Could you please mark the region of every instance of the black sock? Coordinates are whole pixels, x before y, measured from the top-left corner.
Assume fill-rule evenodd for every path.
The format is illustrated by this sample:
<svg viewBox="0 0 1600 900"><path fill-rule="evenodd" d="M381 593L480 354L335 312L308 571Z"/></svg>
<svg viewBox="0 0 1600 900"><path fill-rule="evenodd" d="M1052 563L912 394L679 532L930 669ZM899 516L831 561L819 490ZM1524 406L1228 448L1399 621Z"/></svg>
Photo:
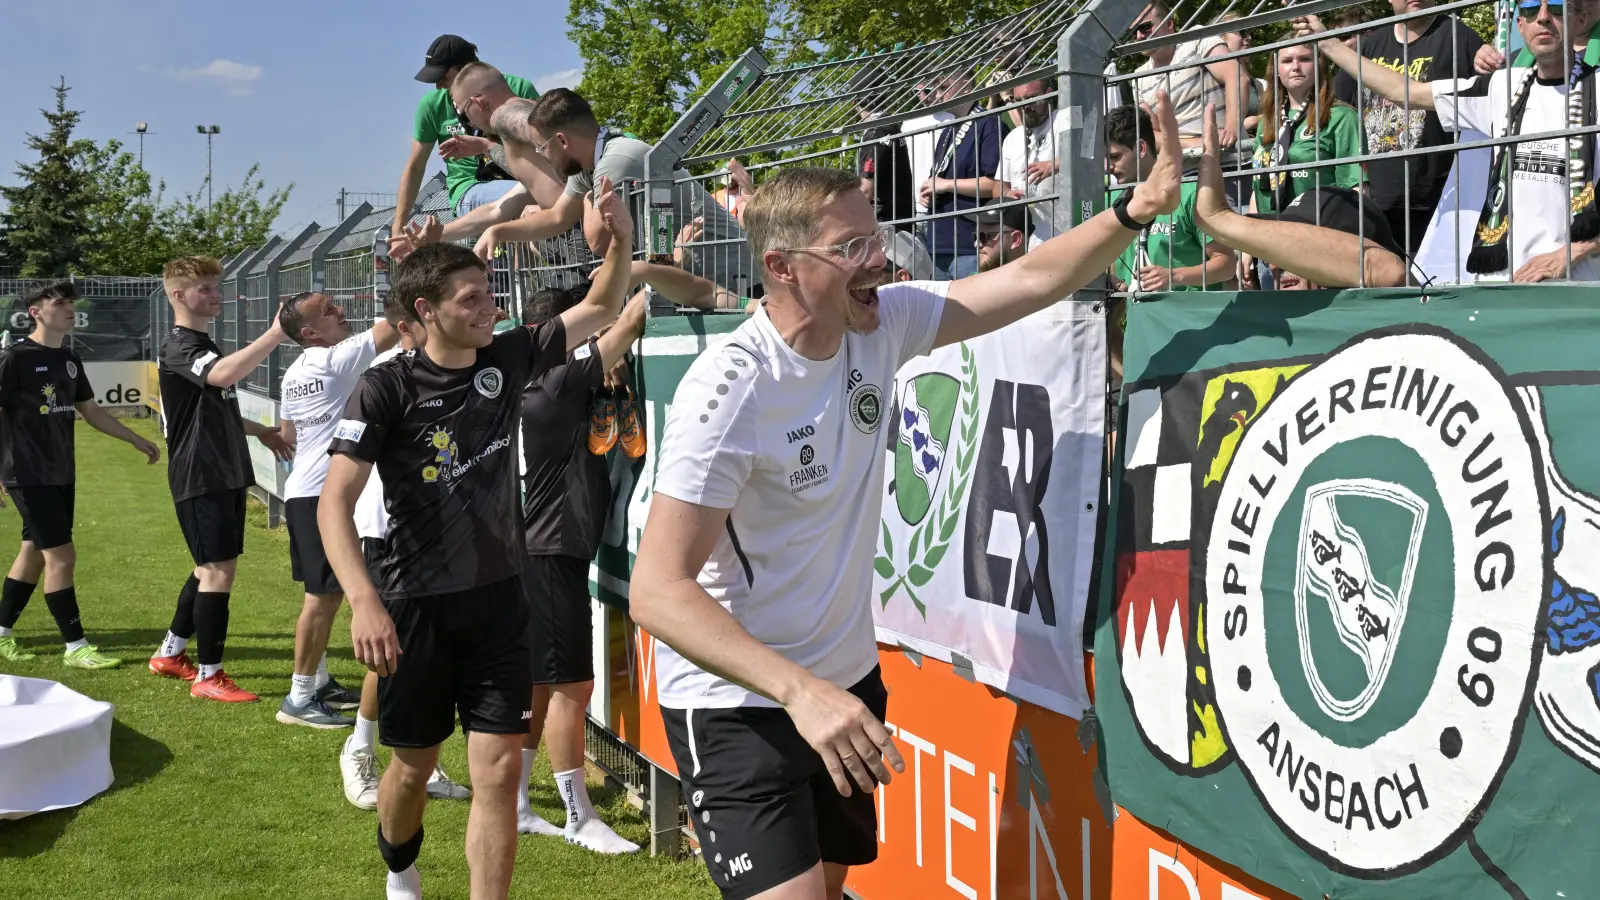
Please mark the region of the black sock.
<svg viewBox="0 0 1600 900"><path fill-rule="evenodd" d="M194 615L198 661L202 665L221 665L227 633L229 613L229 592L198 592L194 604Z"/></svg>
<svg viewBox="0 0 1600 900"><path fill-rule="evenodd" d="M36 585L6 577L0 589L0 627L10 628L14 626L30 599Z"/></svg>
<svg viewBox="0 0 1600 900"><path fill-rule="evenodd" d="M199 587L199 581L192 573L179 593L176 611L170 627L171 633L186 640L196 635L194 607Z"/></svg>
<svg viewBox="0 0 1600 900"><path fill-rule="evenodd" d="M63 640L69 643L84 639L84 633L74 587L69 587L56 591L44 593L44 599L58 626Z"/></svg>
<svg viewBox="0 0 1600 900"><path fill-rule="evenodd" d="M380 854L391 872L398 873L404 872L414 864L419 855L424 833L421 825L409 840L398 845L390 844L385 838L380 824L378 831L378 846Z"/></svg>

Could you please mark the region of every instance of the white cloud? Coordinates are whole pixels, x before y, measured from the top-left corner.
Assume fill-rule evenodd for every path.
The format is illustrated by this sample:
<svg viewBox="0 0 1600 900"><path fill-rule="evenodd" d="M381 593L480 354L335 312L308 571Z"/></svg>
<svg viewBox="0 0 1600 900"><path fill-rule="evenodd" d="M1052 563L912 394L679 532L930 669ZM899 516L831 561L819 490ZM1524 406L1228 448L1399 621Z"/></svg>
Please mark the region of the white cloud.
<svg viewBox="0 0 1600 900"><path fill-rule="evenodd" d="M541 75L533 79L534 86L542 92L561 87L575 89L581 80L583 72L580 68L572 68Z"/></svg>
<svg viewBox="0 0 1600 900"><path fill-rule="evenodd" d="M261 66L240 63L223 59L216 59L199 68L171 70L170 74L182 80L206 80L220 84L229 94L242 95L251 93L255 85L261 78L263 71Z"/></svg>

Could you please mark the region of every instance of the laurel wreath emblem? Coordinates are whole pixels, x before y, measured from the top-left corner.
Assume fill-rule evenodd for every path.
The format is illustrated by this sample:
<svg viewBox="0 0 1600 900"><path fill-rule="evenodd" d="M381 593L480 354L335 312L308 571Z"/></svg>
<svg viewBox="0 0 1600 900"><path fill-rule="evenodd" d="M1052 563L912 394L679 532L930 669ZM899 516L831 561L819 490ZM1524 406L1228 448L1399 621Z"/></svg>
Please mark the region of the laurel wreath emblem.
<svg viewBox="0 0 1600 900"><path fill-rule="evenodd" d="M961 503L969 485L977 448L979 394L975 358L966 344L961 343L962 394L960 429L960 448L956 455L954 475L946 485L934 514L925 518L913 531L907 547L907 567L902 574L894 561L895 551L886 520L880 518L881 553L874 559L874 569L881 578L894 580L879 595L884 608L903 585L920 616L926 619L926 606L916 594L916 589L926 585L945 554L961 519Z"/></svg>

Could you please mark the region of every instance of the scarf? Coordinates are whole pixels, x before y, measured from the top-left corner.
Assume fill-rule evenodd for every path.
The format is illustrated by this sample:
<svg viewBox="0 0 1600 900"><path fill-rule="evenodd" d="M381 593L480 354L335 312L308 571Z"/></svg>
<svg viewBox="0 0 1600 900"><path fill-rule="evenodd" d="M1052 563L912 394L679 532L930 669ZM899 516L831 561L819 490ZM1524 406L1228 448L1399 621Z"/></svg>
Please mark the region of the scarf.
<svg viewBox="0 0 1600 900"><path fill-rule="evenodd" d="M1509 181L1513 172L1516 143L1497 146L1492 156L1484 202L1465 267L1473 274L1490 274L1504 272L1510 269L1509 248L1505 242L1510 230ZM1600 210L1596 209L1594 183L1590 171L1595 161L1594 133L1567 137L1570 227L1569 236L1571 241L1588 241L1600 236ZM1592 126L1596 121L1596 104L1593 75L1600 60L1600 41L1592 36L1583 57L1575 61L1568 78L1566 124L1568 128ZM1518 63L1527 63L1530 67L1508 114L1506 135L1519 134L1529 97L1537 77L1530 54L1525 51Z"/></svg>
<svg viewBox="0 0 1600 900"><path fill-rule="evenodd" d="M1285 166L1288 162L1288 154L1296 132L1316 103L1316 96L1310 96L1293 119L1289 118L1288 99L1285 99L1279 118L1281 125L1275 141L1268 147L1258 147L1256 163L1261 168ZM1256 176L1256 189L1273 197L1273 212L1283 212L1294 199L1293 182L1288 171Z"/></svg>

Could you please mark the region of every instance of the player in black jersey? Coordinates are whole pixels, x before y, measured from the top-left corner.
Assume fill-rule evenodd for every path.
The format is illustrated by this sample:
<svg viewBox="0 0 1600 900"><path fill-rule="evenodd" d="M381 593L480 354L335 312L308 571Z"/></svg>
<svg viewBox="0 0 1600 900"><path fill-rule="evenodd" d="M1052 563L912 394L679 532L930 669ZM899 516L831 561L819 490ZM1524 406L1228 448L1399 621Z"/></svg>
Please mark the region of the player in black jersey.
<svg viewBox="0 0 1600 900"><path fill-rule="evenodd" d="M76 286L64 280L35 285L24 294L24 305L36 326L29 336L0 351L0 480L22 517L21 548L0 590L0 659L26 660L34 655L20 651L11 631L43 575L45 600L66 644L65 665L89 669L115 667L121 660L104 655L86 640L74 587L75 549L72 535L75 475L74 411L95 429L124 441L147 455L152 465L159 460L159 448L131 431L97 405L81 359L62 342L75 325Z"/></svg>
<svg viewBox="0 0 1600 900"><path fill-rule="evenodd" d="M590 408L596 393L644 330L646 293L641 291L630 300L616 325L570 354L563 364L534 379L522 395L520 440L524 528L529 557L523 578L533 620L534 701L532 726L522 754L522 788L518 797L518 830L527 833L562 833L569 842L603 854L634 853L639 847L618 835L597 816L587 794L583 753L586 710L594 684L589 567L596 554L612 493L606 457L589 452ZM565 827L559 831L532 811L527 802L526 785L542 732L557 787L568 812ZM579 300L570 290L539 291L525 304L523 322L534 325L555 318ZM591 290L622 292L629 284L606 280L607 270L602 267Z"/></svg>
<svg viewBox="0 0 1600 900"><path fill-rule="evenodd" d="M414 865L423 838L422 815L439 745L454 729L456 716L473 736L467 748L474 793L466 847L473 898L504 898L509 888L516 847L516 789L520 747L531 718L532 675L529 613L520 582L527 555L517 512L515 434L521 395L530 379L564 362L567 353L617 315L621 295L600 291L549 323L493 333L497 310L481 260L453 243L423 246L400 265L386 303L398 305L427 332L425 347L368 370L356 387L332 441L330 466L317 514L325 550L352 607L352 636L356 657L379 674L379 740L395 749L379 795L379 849L388 867L389 900L420 898L420 880ZM380 585L369 578L352 516L354 507L374 464L383 485L390 527ZM633 230L624 200L604 181L586 201L604 223L613 244L605 265L627 269Z"/></svg>
<svg viewBox="0 0 1600 900"><path fill-rule="evenodd" d="M180 526L196 567L181 591L169 633L148 666L155 674L192 681L191 695L226 702L253 702L259 697L236 686L221 668L228 622L228 605L237 557L243 553L246 491L255 481L246 438L254 435L281 460L292 459L292 448L276 430L242 418L234 386L261 363L284 338L277 315L264 335L225 358L206 330L222 309L218 283L223 270L216 259L186 256L167 263L162 279L173 311L174 325L161 349L158 370L163 425L169 452L168 476ZM185 649L191 634L198 637L199 668L189 662Z"/></svg>

